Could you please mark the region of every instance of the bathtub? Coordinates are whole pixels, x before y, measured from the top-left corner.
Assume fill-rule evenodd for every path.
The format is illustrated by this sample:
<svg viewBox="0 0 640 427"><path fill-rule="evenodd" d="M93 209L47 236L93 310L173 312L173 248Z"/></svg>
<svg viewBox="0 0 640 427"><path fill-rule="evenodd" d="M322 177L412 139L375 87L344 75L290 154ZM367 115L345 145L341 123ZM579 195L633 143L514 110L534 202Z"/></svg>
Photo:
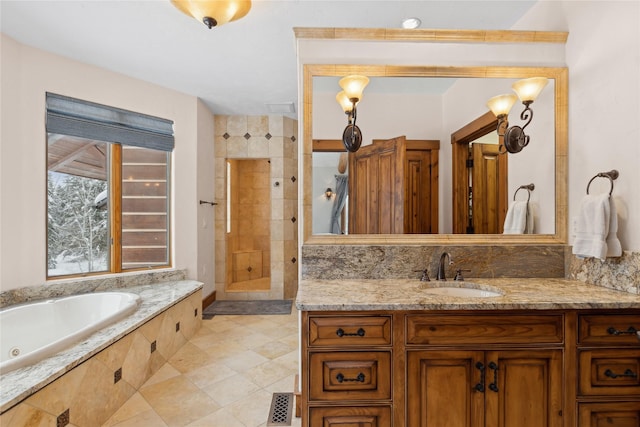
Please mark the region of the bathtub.
<svg viewBox="0 0 640 427"><path fill-rule="evenodd" d="M64 297L9 307L0 311L0 374L33 364L58 352L112 323L119 321L134 312L141 302L139 295L125 292L103 292Z"/></svg>

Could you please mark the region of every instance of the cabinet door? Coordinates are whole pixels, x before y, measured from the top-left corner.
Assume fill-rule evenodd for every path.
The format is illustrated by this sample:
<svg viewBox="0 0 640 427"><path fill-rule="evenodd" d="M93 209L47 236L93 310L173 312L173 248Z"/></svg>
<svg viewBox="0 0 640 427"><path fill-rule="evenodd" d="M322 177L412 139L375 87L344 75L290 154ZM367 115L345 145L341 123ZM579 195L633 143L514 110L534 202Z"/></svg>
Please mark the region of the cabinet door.
<svg viewBox="0 0 640 427"><path fill-rule="evenodd" d="M528 350L526 351L491 351L486 353L486 387L485 414L487 427L561 427L563 423L562 408L563 383L562 350Z"/></svg>
<svg viewBox="0 0 640 427"><path fill-rule="evenodd" d="M412 427L480 427L484 425L484 375L483 352L471 351L410 351L407 355L407 426Z"/></svg>

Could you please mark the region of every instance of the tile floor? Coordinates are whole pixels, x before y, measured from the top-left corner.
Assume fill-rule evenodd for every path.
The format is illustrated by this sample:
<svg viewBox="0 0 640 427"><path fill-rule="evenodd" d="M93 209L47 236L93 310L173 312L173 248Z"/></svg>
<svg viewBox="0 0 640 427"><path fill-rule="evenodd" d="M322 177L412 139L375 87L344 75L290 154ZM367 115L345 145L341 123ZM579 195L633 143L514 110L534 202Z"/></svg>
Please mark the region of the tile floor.
<svg viewBox="0 0 640 427"><path fill-rule="evenodd" d="M290 315L216 316L209 320L204 320L201 329L102 426L105 427L262 427L266 426L273 392L293 392L295 377L298 371L298 314L294 307ZM300 419L292 415L292 426L300 426Z"/></svg>

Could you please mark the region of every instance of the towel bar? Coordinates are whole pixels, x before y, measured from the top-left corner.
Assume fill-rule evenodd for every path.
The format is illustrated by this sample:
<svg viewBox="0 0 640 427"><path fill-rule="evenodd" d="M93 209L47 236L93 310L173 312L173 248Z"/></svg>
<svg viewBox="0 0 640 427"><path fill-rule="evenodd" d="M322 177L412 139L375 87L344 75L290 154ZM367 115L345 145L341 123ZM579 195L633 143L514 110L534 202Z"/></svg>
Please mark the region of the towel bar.
<svg viewBox="0 0 640 427"><path fill-rule="evenodd" d="M527 203L528 202L530 201L531 191L535 190L535 186L532 182L531 184L525 185L521 185L514 193L513 199L515 202L516 196L517 194L520 189L526 189L528 193Z"/></svg>
<svg viewBox="0 0 640 427"><path fill-rule="evenodd" d="M613 170L606 172L601 172L592 177L588 183L586 190L587 196L589 193L589 189L591 184L594 179L600 177L604 178L608 178L610 181L611 186L609 194L609 196L611 196L613 191L614 186L614 182L613 181L617 179L619 175L619 173L617 170L613 169Z"/></svg>

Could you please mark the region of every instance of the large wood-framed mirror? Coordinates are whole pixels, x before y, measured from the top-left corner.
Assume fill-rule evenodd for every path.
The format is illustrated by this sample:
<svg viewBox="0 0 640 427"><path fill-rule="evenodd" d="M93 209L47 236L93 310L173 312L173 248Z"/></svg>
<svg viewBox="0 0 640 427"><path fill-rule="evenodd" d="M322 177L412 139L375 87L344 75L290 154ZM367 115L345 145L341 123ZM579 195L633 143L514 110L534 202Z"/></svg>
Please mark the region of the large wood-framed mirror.
<svg viewBox="0 0 640 427"><path fill-rule="evenodd" d="M564 67L527 67L493 66L455 67L381 65L305 64L303 68L303 112L302 121L303 131L302 152L304 186L303 212L304 216L303 231L305 244L482 244L486 243L525 244L567 243L567 190L566 186L568 113L567 108L568 71ZM531 144L547 144L550 151L550 161L544 160L545 166L552 166L549 172L540 172L548 178L552 175L551 181L553 188L545 189L553 194L552 212L544 217L552 223L540 234L528 235L478 234L455 234L451 231L444 234L390 234L320 235L313 232L312 214L313 204L317 196L312 189L314 122L314 87L322 86L324 79L330 81L349 74L362 74L374 79L463 79L467 82L489 80L494 83L498 81L504 82L505 92L510 91L510 81L537 76L547 77L552 82L546 89L552 97L553 110L551 124L552 141L532 138ZM440 157L439 171L441 179L447 175L450 183L452 173L453 161L450 148L448 154ZM527 151L534 151L528 147L518 154L509 154L509 160L526 159ZM441 138L441 147L452 143L453 135L461 129L450 129L451 140ZM441 196L441 201L453 197L450 185ZM387 139L398 135L375 135L369 139ZM364 99L358 111L360 117L366 114ZM531 168L541 168L542 164L535 165L537 160L527 160ZM441 212L441 216L453 215L452 211ZM521 109L519 101L514 108L518 114ZM367 129L363 127L362 132L366 135ZM511 185L526 184L518 182Z"/></svg>

